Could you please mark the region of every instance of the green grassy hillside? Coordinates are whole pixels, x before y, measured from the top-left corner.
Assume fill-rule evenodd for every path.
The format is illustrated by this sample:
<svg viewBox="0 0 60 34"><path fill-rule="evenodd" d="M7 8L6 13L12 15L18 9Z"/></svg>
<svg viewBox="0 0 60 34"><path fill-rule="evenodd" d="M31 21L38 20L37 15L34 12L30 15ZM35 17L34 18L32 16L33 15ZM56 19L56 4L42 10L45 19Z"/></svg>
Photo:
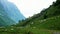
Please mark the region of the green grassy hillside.
<svg viewBox="0 0 60 34"><path fill-rule="evenodd" d="M23 20L23 23L19 22L21 23L16 26L22 25L20 26L24 26L30 23L31 22L37 21L38 24L38 20L43 20L49 18L56 16L59 16L60 14L60 0L55 1L57 2L53 2L52 6L51 4L49 8L45 9L43 9L40 13L36 14L31 17L27 18L24 22Z"/></svg>
<svg viewBox="0 0 60 34"><path fill-rule="evenodd" d="M53 2L52 6L51 4L49 8L45 9L43 9L40 13L36 14L31 17L30 17L25 20L24 19L22 24L21 21L19 25L18 23L18 27L20 25L24 26L30 23L31 22L37 21L36 22L38 23L39 20L43 20L49 18L56 16L59 16L60 14L60 0L55 1L57 2Z"/></svg>

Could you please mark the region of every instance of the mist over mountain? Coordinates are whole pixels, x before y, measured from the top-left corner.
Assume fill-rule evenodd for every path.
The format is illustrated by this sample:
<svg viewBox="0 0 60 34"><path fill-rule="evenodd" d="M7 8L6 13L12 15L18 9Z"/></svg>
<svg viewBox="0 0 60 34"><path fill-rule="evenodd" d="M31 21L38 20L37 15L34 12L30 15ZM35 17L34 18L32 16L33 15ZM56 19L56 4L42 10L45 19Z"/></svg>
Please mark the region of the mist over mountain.
<svg viewBox="0 0 60 34"><path fill-rule="evenodd" d="M6 25L11 24L9 25L17 23L19 20L25 19L25 17L21 14L19 10L16 6L17 5L12 4L14 3L8 2L8 0L0 0L0 24L1 26L6 24L8 24Z"/></svg>

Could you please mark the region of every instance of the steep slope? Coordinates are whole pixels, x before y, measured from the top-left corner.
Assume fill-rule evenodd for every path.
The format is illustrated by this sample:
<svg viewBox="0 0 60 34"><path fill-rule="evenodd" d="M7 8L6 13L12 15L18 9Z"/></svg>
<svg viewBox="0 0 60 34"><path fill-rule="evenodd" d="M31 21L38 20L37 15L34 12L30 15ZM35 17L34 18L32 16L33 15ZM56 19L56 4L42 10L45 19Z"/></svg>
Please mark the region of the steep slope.
<svg viewBox="0 0 60 34"><path fill-rule="evenodd" d="M10 25L8 26L18 23L19 20L25 19L25 17L20 13L18 9L15 5L11 3L6 0L0 0L0 26L5 26Z"/></svg>
<svg viewBox="0 0 60 34"><path fill-rule="evenodd" d="M15 24L16 22L11 19L5 11L3 6L0 2L0 26L5 26Z"/></svg>
<svg viewBox="0 0 60 34"><path fill-rule="evenodd" d="M20 20L25 19L25 17L24 17L16 6L17 5L15 5L7 0L0 0L0 1L3 6L5 11L11 19L12 19L17 22Z"/></svg>
<svg viewBox="0 0 60 34"><path fill-rule="evenodd" d="M28 20L25 23L24 22L22 26L24 26L24 25L31 25L31 28L32 26L36 26L37 28L42 28L42 27L47 29L57 29L58 30L60 29L59 24L60 24L60 21L59 20L60 20L60 17L56 17L60 15L60 8L59 7L60 7L60 4L59 3L60 3L60 0L57 0L56 2L53 2L53 5L50 6L49 8L45 9L41 13L37 14L30 18L28 18ZM48 19L49 17L50 19ZM41 21L42 23L40 23ZM46 20L48 20L46 21ZM32 25L31 24L32 24Z"/></svg>

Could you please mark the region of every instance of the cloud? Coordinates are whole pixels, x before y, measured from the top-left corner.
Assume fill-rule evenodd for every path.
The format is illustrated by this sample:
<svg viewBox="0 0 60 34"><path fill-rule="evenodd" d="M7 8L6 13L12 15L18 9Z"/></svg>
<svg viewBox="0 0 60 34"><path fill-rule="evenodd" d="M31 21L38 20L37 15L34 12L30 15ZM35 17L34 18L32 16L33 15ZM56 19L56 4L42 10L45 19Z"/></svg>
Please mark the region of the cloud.
<svg viewBox="0 0 60 34"><path fill-rule="evenodd" d="M7 0L14 3L15 5L16 3L16 5L24 16L27 17L31 16L38 13L43 9L49 7L49 5L51 5L53 1L57 1L55 0Z"/></svg>

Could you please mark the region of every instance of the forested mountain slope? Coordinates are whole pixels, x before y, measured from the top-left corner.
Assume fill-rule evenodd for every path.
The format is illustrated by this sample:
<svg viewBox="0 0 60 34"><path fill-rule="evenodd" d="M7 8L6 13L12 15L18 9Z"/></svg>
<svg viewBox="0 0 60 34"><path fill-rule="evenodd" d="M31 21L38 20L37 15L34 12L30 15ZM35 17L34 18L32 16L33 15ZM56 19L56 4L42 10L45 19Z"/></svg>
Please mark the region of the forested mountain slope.
<svg viewBox="0 0 60 34"><path fill-rule="evenodd" d="M5 26L14 24L18 23L19 19L20 20L26 19L25 18L22 13L20 13L19 9L16 7L17 6L7 0L0 0L0 26Z"/></svg>

